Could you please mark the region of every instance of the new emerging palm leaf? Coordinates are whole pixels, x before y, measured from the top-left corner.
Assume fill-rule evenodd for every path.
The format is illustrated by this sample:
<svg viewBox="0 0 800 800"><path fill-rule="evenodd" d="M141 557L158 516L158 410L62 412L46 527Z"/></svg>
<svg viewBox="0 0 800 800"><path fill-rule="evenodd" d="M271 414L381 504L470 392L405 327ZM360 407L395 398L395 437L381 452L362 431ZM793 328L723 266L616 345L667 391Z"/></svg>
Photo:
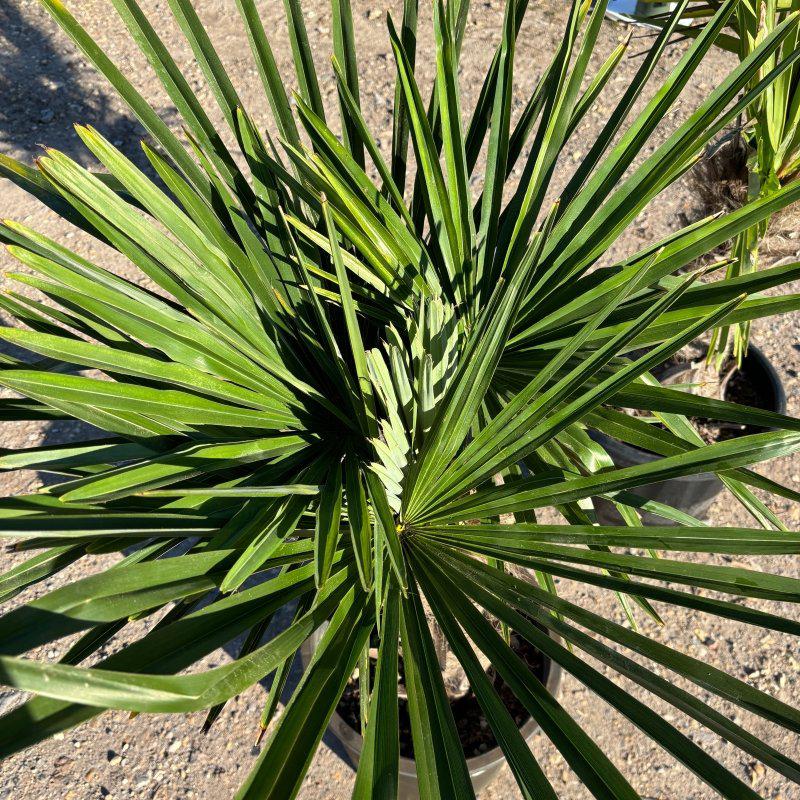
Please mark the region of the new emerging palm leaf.
<svg viewBox="0 0 800 800"><path fill-rule="evenodd" d="M690 168L709 141L793 67L800 54L784 46L797 35L797 15L787 15L650 156L642 149L734 12L735 0L726 1L631 123L627 121L686 6L681 2L554 204L549 187L563 147L616 69L623 45L592 75L586 72L603 16L603 3L572 5L563 40L516 122L511 122L514 52L527 2L507 2L501 40L474 109L460 97L457 78L468 7L466 0L434 5L436 81L428 98L414 80L417 2L406 0L401 26L388 25L397 71L392 151L379 151L359 107L358 67L349 0L333 2L333 33L340 122L323 106L299 0L285 0L299 93L291 104L253 0L236 0L279 135L271 140L245 110L189 0L168 0L242 155L230 152L136 0L112 0L184 120L185 140L176 137L58 0L42 2L127 102L150 134L146 175L92 128L77 129L103 174L49 150L33 169L3 156L2 172L82 230L120 252L148 278L153 291L123 279L17 222L4 222L0 234L25 270L11 277L47 296L44 304L13 290L0 303L22 324L1 334L31 355L25 361L4 355L0 383L15 393L0 401L3 420L79 419L102 430L104 438L2 453L0 467L53 473L61 479L37 493L0 501L0 534L31 555L0 576L0 682L35 695L1 719L0 754L7 756L109 709L159 713L206 711L209 727L227 701L267 675L275 676L261 723L270 734L239 798L293 798L349 677L360 663L365 739L353 796L395 798L398 772L398 657L401 649L420 789L424 798L473 797L431 634L432 615L467 676L525 798L552 798L555 793L479 664L476 649L489 659L587 788L598 798L637 798L626 778L510 649L504 634L511 628L595 692L727 799L759 796L678 729L595 668L603 662L791 781L800 784L800 765L700 698L713 694L798 733L800 711L725 673L613 621L616 596L633 622L666 603L785 633L798 634L798 621L750 606L749 599L798 602L800 580L763 571L704 563L692 554L774 555L800 552L800 535L786 531L757 488L797 502L798 494L749 468L800 449L800 421L663 387L648 372L705 331L800 308L800 295L763 296L762 291L800 277L798 263L703 284L675 275L680 268L800 198L800 184L790 183L732 213L690 226L615 264L603 260L609 248L644 207ZM636 494L641 484L713 470L753 518L752 528L715 528ZM124 553L114 566L21 603L11 599L90 554ZM617 470L587 431L597 430L658 454L650 464ZM686 420L694 415L773 430L707 446ZM280 717L274 712L298 647L324 629L316 655ZM555 578L607 589L609 605L589 610L558 596ZM185 674L186 669L243 633L245 642L231 663ZM595 526L592 501L612 501L625 524ZM69 648L57 664L30 657L38 647L69 637ZM265 642L273 615L288 606L292 622ZM699 686L697 694L672 686L662 667ZM664 518L663 527L642 527L642 510ZM563 523L536 522L546 507L560 512ZM145 616L154 621L143 636L135 623ZM523 581L507 565L529 569Z"/></svg>

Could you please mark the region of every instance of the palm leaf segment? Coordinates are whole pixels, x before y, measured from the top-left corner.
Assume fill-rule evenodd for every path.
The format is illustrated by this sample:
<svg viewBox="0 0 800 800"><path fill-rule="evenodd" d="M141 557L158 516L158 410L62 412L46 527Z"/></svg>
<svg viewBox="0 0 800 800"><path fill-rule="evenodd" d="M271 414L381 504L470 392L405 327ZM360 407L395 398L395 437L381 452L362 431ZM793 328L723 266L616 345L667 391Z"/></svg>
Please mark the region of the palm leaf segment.
<svg viewBox="0 0 800 800"><path fill-rule="evenodd" d="M618 48L582 92L604 7L574 4L560 46L515 125L510 121L515 40L528 4L509 0L499 46L466 130L457 79L468 2L435 4L436 83L427 103L414 80L416 2L408 0L400 27L388 26L397 69L394 141L385 161L360 112L357 62L348 0L334 2L335 60L343 140L328 127L298 0L285 0L299 89L292 109L253 0L236 0L280 137L273 142L252 123L188 0L169 0L244 159L234 158L135 0L112 0L184 119L187 146L165 125L59 1L42 2L128 103L150 133L147 175L90 127L78 132L106 172L97 174L50 150L33 169L3 157L0 170L51 208L140 267L151 289L129 282L18 223L4 222L0 234L26 270L13 276L53 301L44 305L14 291L0 302L24 327L3 329L3 337L30 352L28 361L4 358L0 383L22 397L2 400L2 419L79 419L105 431L103 439L3 453L0 467L51 472L63 479L41 492L2 501L0 532L31 556L0 576L0 597L6 601L89 554L127 552L114 567L11 607L0 620L1 682L37 694L0 724L0 753L7 755L113 707L139 712L209 711L209 726L227 700L270 673L277 677L261 723L270 724L295 651L313 632L327 625L319 648L239 797L284 799L296 793L344 684L371 644L379 649L373 687L364 687L365 746L356 781L356 797L394 797L397 784L397 660L401 644L421 791L429 799L472 796L425 614L433 613L469 678L526 798L555 795L480 668L475 649L489 658L586 786L597 798L635 798L633 788L572 717L532 678L487 617L522 634L727 798L758 796L679 731L598 671L585 656L598 659L796 783L800 764L661 676L662 667L793 732L800 730L798 710L556 593L555 577L616 592L631 620L660 601L796 635L796 621L747 606L747 598L797 602L797 579L680 558L691 553L797 554L800 544L752 489L798 500L796 493L749 470L750 465L800 448L797 420L661 388L649 369L705 330L800 307L800 295L764 296L762 290L800 277L800 264L703 285L673 276L680 267L800 197L796 183L735 213L691 226L612 266L595 265L639 211L687 169L707 142L760 93L750 79L768 63L767 82L781 76L800 56L781 50L797 23L788 16L652 155L632 166L735 8L725 2L633 123L624 125L684 9L679 5L557 203L546 200L561 150L622 58ZM754 528L715 528L636 494L644 483L714 470L754 518ZM774 431L705 447L685 420L692 414L751 423ZM648 465L616 470L586 430L603 431L662 456ZM90 667L81 665L134 620L166 611L148 633ZM209 652L247 631L238 659L209 671L179 674ZM70 635L71 647L58 664L30 660L25 653ZM626 524L612 528L594 525L593 499L614 502ZM276 610L297 601L293 622L267 642L263 636ZM410 202L403 193L410 146L418 169ZM642 509L678 526L641 527ZM545 506L559 510L566 524L536 521ZM644 410L664 423L656 428L619 408ZM532 569L536 582L519 581L504 564ZM484 179L471 180L485 147ZM506 184L516 166L523 170L518 186Z"/></svg>

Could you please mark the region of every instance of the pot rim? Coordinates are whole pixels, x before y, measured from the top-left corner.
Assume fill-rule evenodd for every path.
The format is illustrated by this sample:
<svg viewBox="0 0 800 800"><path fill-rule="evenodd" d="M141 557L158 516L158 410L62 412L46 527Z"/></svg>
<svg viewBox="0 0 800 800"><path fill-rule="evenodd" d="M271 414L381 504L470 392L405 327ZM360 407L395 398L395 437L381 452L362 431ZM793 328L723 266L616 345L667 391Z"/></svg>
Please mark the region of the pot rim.
<svg viewBox="0 0 800 800"><path fill-rule="evenodd" d="M355 730L334 710L328 725L339 739L353 760L357 763L363 748L363 737ZM497 767L507 760L500 745L484 753L466 759L469 775L474 778ZM554 698L559 693L563 675L562 667L542 652L547 671L543 684ZM304 669L308 664L315 648L324 631L324 624L303 643L300 654ZM415 760L400 756L399 761L399 774L416 780L417 774ZM532 716L518 729L527 742L541 728ZM552 632L548 634L556 641L561 641L560 637Z"/></svg>
<svg viewBox="0 0 800 800"><path fill-rule="evenodd" d="M775 409L769 409L782 414L786 412L786 397L783 384L777 371L771 361L760 348L750 343L745 359L753 357L765 373L775 396ZM627 443L592 428L588 433L596 441L600 442L604 446L610 445L611 449L630 459L645 463L658 460L660 456ZM718 480L713 473L703 473L692 475L688 475L671 478L670 482L695 482L704 476Z"/></svg>

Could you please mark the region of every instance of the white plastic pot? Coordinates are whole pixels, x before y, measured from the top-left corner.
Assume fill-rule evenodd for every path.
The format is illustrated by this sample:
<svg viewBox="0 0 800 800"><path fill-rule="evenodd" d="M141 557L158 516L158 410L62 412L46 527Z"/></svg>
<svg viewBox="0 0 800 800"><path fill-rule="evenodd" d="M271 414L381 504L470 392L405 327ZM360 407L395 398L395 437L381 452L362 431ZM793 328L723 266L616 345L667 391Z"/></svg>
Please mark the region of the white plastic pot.
<svg viewBox="0 0 800 800"><path fill-rule="evenodd" d="M496 777L506 760L501 748L497 747L478 756L467 759L467 765L472 783L476 793L486 788ZM354 765L358 764L363 745L363 738L335 711L327 727L341 742ZM399 784L398 788L400 800L418 800L419 796L415 760L401 757L399 761ZM561 668L544 655L546 674L545 684L548 690L553 696L557 696L560 690L562 674ZM304 670L308 666L325 630L324 625L303 643L300 652L301 659ZM526 741L530 741L540 728L538 724L531 718L521 727L521 732Z"/></svg>

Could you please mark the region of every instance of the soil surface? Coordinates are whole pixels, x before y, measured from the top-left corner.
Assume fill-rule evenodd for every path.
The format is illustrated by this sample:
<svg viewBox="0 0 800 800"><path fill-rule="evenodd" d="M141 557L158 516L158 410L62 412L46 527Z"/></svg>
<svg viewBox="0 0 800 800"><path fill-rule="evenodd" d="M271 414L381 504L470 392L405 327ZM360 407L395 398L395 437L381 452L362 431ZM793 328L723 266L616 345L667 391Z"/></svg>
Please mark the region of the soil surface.
<svg viewBox="0 0 800 800"><path fill-rule="evenodd" d="M461 745L466 758L473 758L479 756L497 747L498 743L474 692L470 688L463 694L449 697ZM351 728L361 735L361 719L360 706L361 696L359 675L355 675L349 680L336 711ZM530 718L530 714L495 669L490 665L486 671L495 690L518 727L525 725ZM546 663L540 651L516 633L511 633L510 643L513 650L525 663L533 676L543 684L547 678ZM402 683L403 678L402 657L398 671L400 680L398 706L400 755L405 758L414 759L414 751L408 703ZM371 663L371 685L374 685L375 659Z"/></svg>
<svg viewBox="0 0 800 800"><path fill-rule="evenodd" d="M741 366L737 366L735 359L729 358L718 368L706 360L707 348L698 342L685 348L651 371L663 384L712 399L718 399L772 412L783 413L775 388L766 369L752 348L743 360ZM764 432L767 428L757 425L711 420L704 417L690 417L693 424L707 445L741 436ZM662 429L667 430L661 422L653 424ZM631 415L645 414L631 409Z"/></svg>
<svg viewBox="0 0 800 800"><path fill-rule="evenodd" d="M267 687L258 684L228 704L207 736L201 731L205 714L141 716L110 712L13 758L0 767L0 800L123 800L178 800L232 797L257 758L254 742ZM0 151L31 161L43 143L60 148L87 165L90 161L71 128L72 122L91 123L137 160L142 132L122 104L33 0L2 0L0 10ZM650 636L728 672L788 703L800 703L800 656L793 638L660 605L663 627L641 616L640 627ZM647 800L712 800L716 793L571 676L565 676L561 703ZM371 128L384 152L390 142L393 71L383 12L401 13L402 0L352 0L360 60L362 105ZM195 0L198 11L249 111L272 130L269 114L233 0ZM800 792L782 778L677 711L624 680L615 679L768 800L798 800ZM171 125L176 123L169 102L107 0L72 0L70 9ZM535 81L562 38L567 3L543 0L531 4L517 44L515 114L519 114ZM75 231L7 182L2 182L2 216L20 220L119 273L133 275L125 260ZM474 102L501 30L502 3L498 0L472 0L460 77L466 114ZM696 215L697 200L687 183L671 188L630 226L609 255L618 259L675 230ZM786 389L789 414L800 415L800 314L754 323L753 338L777 367ZM300 789L300 800L341 800L350 796L354 773L340 745L327 734ZM642 59L627 59L561 156L556 183L566 181L630 81ZM729 56L712 52L643 152L647 156L718 84L733 62ZM167 0L138 0L217 123L212 96L170 16ZM303 0L306 21L323 78L321 92L335 117L335 87L327 59L332 47L328 0ZM590 795L544 735L535 736L531 747L561 800L586 800ZM675 677L674 684L693 691L779 750L796 755L798 737L719 700ZM2 447L15 448L67 441L75 436L74 424L4 424ZM292 66L281 2L259 3L281 70L289 85ZM626 623L613 594L560 580L559 590L565 597ZM421 3L418 65L422 83L428 87L434 74L428 4ZM728 563L800 577L800 559L788 557L724 560ZM713 522L724 525L749 525L748 515L730 496L722 495L710 511ZM590 74L629 32L620 23L604 23ZM790 487L800 488L800 458L783 458L760 470ZM102 559L89 558L17 600L26 601L42 591L96 571ZM521 796L507 768L480 800L512 800ZM8 495L37 488L39 478L31 473L0 478L0 493ZM686 42L673 46L653 73L651 92L685 52ZM771 505L792 530L800 524L800 506L778 497ZM798 620L797 605L753 602L755 606ZM203 669L227 661L238 643L205 659ZM39 653L37 657L57 660L70 644L66 640ZM9 568L20 556L0 552L0 567ZM0 693L0 708L14 706L20 698ZM3 270L19 268L4 252L0 257ZM636 55L647 43L636 38L630 51Z"/></svg>

